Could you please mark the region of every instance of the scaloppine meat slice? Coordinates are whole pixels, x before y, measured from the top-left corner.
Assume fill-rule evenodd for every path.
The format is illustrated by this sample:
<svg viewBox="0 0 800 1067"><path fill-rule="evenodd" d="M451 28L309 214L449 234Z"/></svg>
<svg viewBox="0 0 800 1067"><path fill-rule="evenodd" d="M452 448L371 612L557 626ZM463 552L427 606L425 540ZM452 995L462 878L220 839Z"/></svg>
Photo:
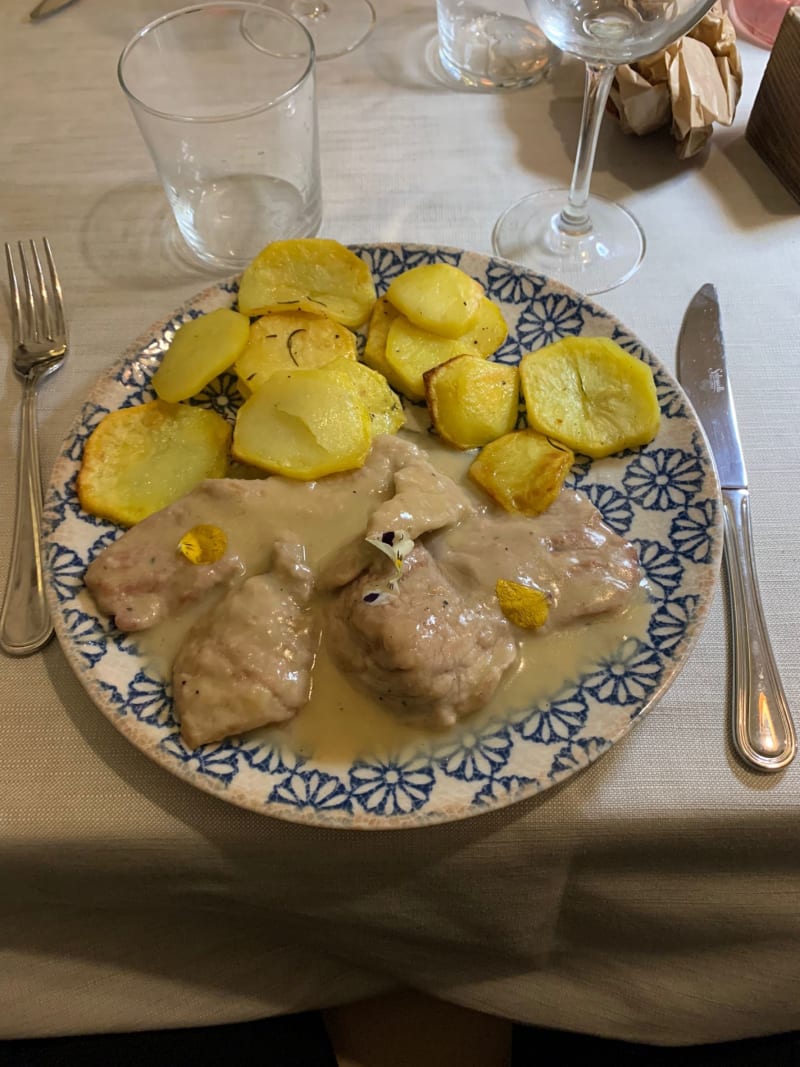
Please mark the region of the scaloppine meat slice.
<svg viewBox="0 0 800 1067"><path fill-rule="evenodd" d="M302 545L277 544L272 568L239 584L190 629L179 650L173 668L173 696L183 739L190 748L290 719L309 700L312 668L319 639L315 618L308 606L313 586L312 574L303 561Z"/></svg>
<svg viewBox="0 0 800 1067"><path fill-rule="evenodd" d="M357 685L375 694L378 700L401 717L422 722L431 727L444 727L487 704L504 674L516 659L517 651L511 627L497 606L462 594L444 574L422 544L417 543L406 561L396 594L372 603L369 591L384 584L392 563L379 559L333 598L326 616L326 643L335 662Z"/></svg>

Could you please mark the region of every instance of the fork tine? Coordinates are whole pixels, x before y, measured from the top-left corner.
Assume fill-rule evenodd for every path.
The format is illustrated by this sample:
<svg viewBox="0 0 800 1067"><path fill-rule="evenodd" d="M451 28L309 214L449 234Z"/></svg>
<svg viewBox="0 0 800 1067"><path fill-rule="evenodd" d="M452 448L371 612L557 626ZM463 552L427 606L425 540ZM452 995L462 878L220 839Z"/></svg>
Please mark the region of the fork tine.
<svg viewBox="0 0 800 1067"><path fill-rule="evenodd" d="M51 280L55 297L53 313L54 319L54 340L64 337L66 333L66 329L63 308L63 297L60 280L57 272L49 240L45 237L42 239Z"/></svg>
<svg viewBox="0 0 800 1067"><path fill-rule="evenodd" d="M33 238L28 243L29 244L34 266L36 287L38 289L39 301L32 291L33 311L35 320L36 340L53 340L53 330L51 324L51 318L50 299L38 250ZM26 271L28 267L24 264Z"/></svg>
<svg viewBox="0 0 800 1067"><path fill-rule="evenodd" d="M5 246L5 252L13 310L12 321L12 339L15 346L19 344L20 340L22 313L20 291L10 245L6 241Z"/></svg>
<svg viewBox="0 0 800 1067"><path fill-rule="evenodd" d="M36 319L36 311L31 278L26 259L23 243L19 241L18 250L21 266L25 297L21 304L20 332L23 343L40 339Z"/></svg>

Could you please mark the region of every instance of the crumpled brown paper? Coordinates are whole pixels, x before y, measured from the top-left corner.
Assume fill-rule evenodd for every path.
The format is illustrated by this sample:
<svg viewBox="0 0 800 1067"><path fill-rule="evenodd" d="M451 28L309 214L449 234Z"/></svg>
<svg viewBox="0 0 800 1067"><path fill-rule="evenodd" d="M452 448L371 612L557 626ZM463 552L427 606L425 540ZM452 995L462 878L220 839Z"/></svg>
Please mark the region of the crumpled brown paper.
<svg viewBox="0 0 800 1067"><path fill-rule="evenodd" d="M699 152L711 136L714 122L729 126L733 121L742 86L742 69L733 26L719 3L715 4L699 23L686 35L665 49L632 65L623 65L618 68L610 95L610 103L625 132L643 135L670 124L680 159L688 158Z"/></svg>

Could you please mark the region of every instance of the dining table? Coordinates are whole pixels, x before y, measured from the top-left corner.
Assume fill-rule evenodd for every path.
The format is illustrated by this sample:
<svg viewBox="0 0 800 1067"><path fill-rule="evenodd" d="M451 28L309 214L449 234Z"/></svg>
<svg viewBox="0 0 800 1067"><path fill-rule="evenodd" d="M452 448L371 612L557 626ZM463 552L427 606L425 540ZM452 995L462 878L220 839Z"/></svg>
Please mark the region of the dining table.
<svg viewBox="0 0 800 1067"><path fill-rule="evenodd" d="M222 1024L325 1008L405 988L520 1023L660 1045L711 1043L800 1029L800 760L773 774L746 767L731 746L730 640L724 589L718 580L708 592L704 625L672 683L636 725L591 764L540 793L463 818L388 830L315 825L242 806L194 786L148 758L96 707L55 638L34 655L0 658L0 1038L25 1038ZM771 53L739 39L744 86L731 126L716 125L703 151L681 160L669 128L636 138L606 114L597 151L592 191L625 204L641 222L648 243L642 266L624 285L592 298L673 372L681 319L693 294L707 282L717 289L750 488L756 562L764 612L790 709L800 717L800 493L796 490L800 397L800 206L746 139L745 128ZM60 275L70 333L65 366L42 383L37 404L44 485L95 381L148 329L224 276L188 256L116 76L117 57L138 28L171 6L163 0L79 0L41 23L27 20L32 0L4 0L1 15L0 235L5 242L48 237ZM318 62L316 71L323 198L321 236L351 245L394 242L464 249L489 257L494 223L511 202L538 189L568 185L579 123L584 74L580 61L561 55L540 83L514 92L475 92L447 85L436 71L434 0L376 0L376 25L368 39L349 54ZM13 529L21 387L11 365L11 303L0 300L3 461L0 465L0 577L5 578Z"/></svg>

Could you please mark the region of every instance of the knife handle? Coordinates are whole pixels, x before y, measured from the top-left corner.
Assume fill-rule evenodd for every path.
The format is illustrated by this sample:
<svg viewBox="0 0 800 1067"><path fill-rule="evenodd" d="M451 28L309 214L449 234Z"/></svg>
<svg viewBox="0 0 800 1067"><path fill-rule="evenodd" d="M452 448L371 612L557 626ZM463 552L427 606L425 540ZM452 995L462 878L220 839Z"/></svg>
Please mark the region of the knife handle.
<svg viewBox="0 0 800 1067"><path fill-rule="evenodd" d="M729 597L729 617L732 646L732 725L734 746L741 757L750 765L763 771L778 771L790 764L796 753L796 735L766 628L756 574L750 514L749 492L745 489L723 489L724 533L724 558Z"/></svg>

